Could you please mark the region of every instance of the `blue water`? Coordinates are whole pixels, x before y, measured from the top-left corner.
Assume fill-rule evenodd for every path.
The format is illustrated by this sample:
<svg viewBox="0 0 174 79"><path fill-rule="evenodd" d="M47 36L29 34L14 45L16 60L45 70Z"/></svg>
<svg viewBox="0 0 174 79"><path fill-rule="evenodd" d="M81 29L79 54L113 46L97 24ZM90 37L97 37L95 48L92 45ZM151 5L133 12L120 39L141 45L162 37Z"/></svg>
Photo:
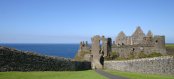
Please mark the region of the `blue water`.
<svg viewBox="0 0 174 79"><path fill-rule="evenodd" d="M79 46L79 44L0 44L0 46L4 46L12 48L16 48L16 49L25 51L29 51L37 53L44 55L55 56L70 58L74 58L74 57L78 50Z"/></svg>

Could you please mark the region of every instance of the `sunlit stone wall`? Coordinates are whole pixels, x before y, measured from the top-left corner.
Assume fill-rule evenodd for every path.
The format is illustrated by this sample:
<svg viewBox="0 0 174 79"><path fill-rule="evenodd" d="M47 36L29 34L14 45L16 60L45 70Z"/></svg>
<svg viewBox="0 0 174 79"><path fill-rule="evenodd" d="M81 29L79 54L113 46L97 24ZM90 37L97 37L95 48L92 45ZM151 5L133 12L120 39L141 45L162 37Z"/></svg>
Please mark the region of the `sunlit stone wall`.
<svg viewBox="0 0 174 79"><path fill-rule="evenodd" d="M148 58L138 59L129 60L121 61L105 61L104 63L104 67L107 69L117 70L121 71L136 72L143 73L158 74L172 74L170 75L174 74L174 57L172 56L163 56L161 57Z"/></svg>

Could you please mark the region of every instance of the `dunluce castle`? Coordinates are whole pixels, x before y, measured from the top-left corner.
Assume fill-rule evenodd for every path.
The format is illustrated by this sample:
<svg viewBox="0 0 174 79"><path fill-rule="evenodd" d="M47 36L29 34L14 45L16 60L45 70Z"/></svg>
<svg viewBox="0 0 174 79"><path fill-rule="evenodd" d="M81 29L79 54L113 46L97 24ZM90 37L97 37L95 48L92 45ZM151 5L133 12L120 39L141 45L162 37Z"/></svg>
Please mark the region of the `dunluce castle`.
<svg viewBox="0 0 174 79"><path fill-rule="evenodd" d="M87 41L85 43L84 41L80 42L80 46L78 52L76 56L76 60L89 61L91 61L93 70L94 69L97 68L102 68L104 64L104 60L105 58L109 58L112 59L112 58L111 54L115 53L117 57L122 58L130 58L132 55L134 58L138 58L140 54L144 54L146 55L156 52L154 53L159 53L162 55L166 55L165 40L165 36L157 35L152 35L154 34L150 31L149 30L147 34L144 34L144 33L140 27L138 26L135 31L131 36L126 36L124 32L122 31L119 33L114 42L111 38L106 38L103 36L99 37L101 36L97 35L91 38L92 43L90 46Z"/></svg>
<svg viewBox="0 0 174 79"><path fill-rule="evenodd" d="M155 74L166 74L173 75L174 73L174 58L171 53L174 53L173 51L170 51L171 56L169 56L169 51L166 52L165 41L165 36L153 35L151 31L150 31L145 35L139 26L134 32L131 36L127 36L122 32L121 31L113 42L111 38L106 38L102 36L97 35L91 38L92 44L88 44L87 40L86 42L82 41L79 48L78 52L74 60L60 57L56 57L40 55L31 52L27 52L18 50L11 48L0 46L0 72L11 71L71 71L93 69L103 69L101 68L130 72L146 73ZM162 56L165 55L167 56Z"/></svg>
<svg viewBox="0 0 174 79"><path fill-rule="evenodd" d="M165 36L153 35L151 31L150 31L145 35L139 26L134 32L131 36L127 36L122 32L121 31L113 42L111 38L106 38L102 36L97 35L91 38L92 44L88 44L87 40L86 42L82 41L79 48L78 52L76 55L75 59L69 59L61 57L48 56L36 54L32 52L21 51L15 49L2 46L0 46L0 72L11 71L74 71L79 70L98 69L102 69L102 68L114 70L143 73L160 74L166 74L173 75L174 73L174 57L171 55L170 57L168 52L168 48L166 53L165 42ZM163 55L168 55L168 56L161 56ZM169 52L174 53L173 51Z"/></svg>

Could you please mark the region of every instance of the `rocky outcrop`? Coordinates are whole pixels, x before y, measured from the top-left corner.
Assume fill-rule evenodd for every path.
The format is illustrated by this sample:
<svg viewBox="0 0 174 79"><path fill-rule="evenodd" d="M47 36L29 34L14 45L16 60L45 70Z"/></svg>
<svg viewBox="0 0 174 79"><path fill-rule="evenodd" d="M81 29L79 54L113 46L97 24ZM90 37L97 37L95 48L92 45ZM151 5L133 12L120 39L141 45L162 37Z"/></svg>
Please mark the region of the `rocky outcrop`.
<svg viewBox="0 0 174 79"><path fill-rule="evenodd" d="M30 52L26 52L10 48L0 46L0 71L65 71L82 70L91 69L91 63L89 62L83 62L73 61L70 59L65 58L61 57L46 56L37 54Z"/></svg>

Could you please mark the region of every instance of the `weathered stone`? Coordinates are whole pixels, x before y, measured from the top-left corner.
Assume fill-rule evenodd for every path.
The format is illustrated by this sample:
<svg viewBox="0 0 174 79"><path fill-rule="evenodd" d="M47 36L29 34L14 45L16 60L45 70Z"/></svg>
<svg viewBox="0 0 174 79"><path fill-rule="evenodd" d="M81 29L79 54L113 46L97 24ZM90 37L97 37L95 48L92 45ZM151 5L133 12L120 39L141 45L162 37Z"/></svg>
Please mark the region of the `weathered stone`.
<svg viewBox="0 0 174 79"><path fill-rule="evenodd" d="M132 52L135 55L141 52L145 52L143 53L148 54L155 52L163 54L161 55L166 55L165 40L165 36L153 36L153 33L150 31L149 30L146 36L145 35L140 27L138 26L134 33L133 32L132 36L124 36L126 35L122 32L120 32L116 39L116 45L114 46L112 46L112 50L113 52L117 52L119 55L119 57L123 58L127 58Z"/></svg>
<svg viewBox="0 0 174 79"><path fill-rule="evenodd" d="M121 31L116 38L116 45L124 45L126 43L126 39L125 41L126 37L126 36L124 32L122 31Z"/></svg>
<svg viewBox="0 0 174 79"><path fill-rule="evenodd" d="M162 57L158 57L150 58L136 59L132 60L116 61L106 61L104 62L104 66L106 69L117 70L121 71L134 72L142 73L155 74L166 74L173 75L174 73L174 57L170 56L166 56Z"/></svg>
<svg viewBox="0 0 174 79"><path fill-rule="evenodd" d="M92 40L92 50L91 48L92 56L92 68L94 69L98 68L96 69L101 69L103 67L101 63L100 62L100 58L104 55L100 53L100 37L101 36L97 35L93 37Z"/></svg>
<svg viewBox="0 0 174 79"><path fill-rule="evenodd" d="M149 37L153 37L153 33L149 30L146 36Z"/></svg>
<svg viewBox="0 0 174 79"><path fill-rule="evenodd" d="M104 57L106 57L108 54L107 55L108 51L108 39L106 39L103 35L101 39L102 40L102 44L101 51L102 52Z"/></svg>

